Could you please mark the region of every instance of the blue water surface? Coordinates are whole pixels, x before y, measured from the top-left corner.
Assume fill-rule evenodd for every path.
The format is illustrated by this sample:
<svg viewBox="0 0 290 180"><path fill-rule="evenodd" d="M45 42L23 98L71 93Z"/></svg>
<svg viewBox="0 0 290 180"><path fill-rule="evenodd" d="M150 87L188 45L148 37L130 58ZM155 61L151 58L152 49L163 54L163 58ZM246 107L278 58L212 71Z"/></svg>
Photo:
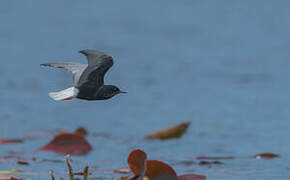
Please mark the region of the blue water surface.
<svg viewBox="0 0 290 180"><path fill-rule="evenodd" d="M129 152L138 147L147 152L150 159L159 159L172 165L178 174L193 173L206 175L208 179L248 180L289 179L290 145L289 141L290 131L290 85L289 81L290 73L290 1L250 0L237 1L227 0L214 1L208 0L147 1L125 0L121 1L67 0L63 1L55 0L46 1L40 0L21 1L11 0L1 0L0 5L0 123L0 138L20 138L28 133L60 129L66 131L72 131L79 126L85 126L90 134L87 138L95 149L86 156L72 156L75 170L80 170L87 164L96 169L114 169L127 165L126 160ZM85 58L78 51L86 48L97 49L114 56L115 63L106 76L106 83L116 85L129 93L125 95L119 95L107 101L87 101L77 100L56 102L48 97L48 93L71 87L72 81L70 73L57 69L41 67L38 65L45 62L72 61L86 63ZM64 159L63 155L35 151L50 141L52 136L18 144L0 145L0 156L9 155L8 151L25 151L20 156L26 158L35 157L39 158ZM0 163L0 171L15 168L31 172L41 172L41 176L27 175L31 179L48 179L47 170L54 169L57 177L65 175L65 163L32 163L28 166L23 166L12 163ZM164 141L146 141L143 137L149 133L186 121L191 121L191 125L186 134L180 139ZM248 157L261 152L270 152L280 154L281 158L269 160L260 160L249 158L221 161L225 164L210 167L200 166L194 157L202 155ZM99 173L92 176L109 177L113 175ZM193 163L181 163L187 161Z"/></svg>

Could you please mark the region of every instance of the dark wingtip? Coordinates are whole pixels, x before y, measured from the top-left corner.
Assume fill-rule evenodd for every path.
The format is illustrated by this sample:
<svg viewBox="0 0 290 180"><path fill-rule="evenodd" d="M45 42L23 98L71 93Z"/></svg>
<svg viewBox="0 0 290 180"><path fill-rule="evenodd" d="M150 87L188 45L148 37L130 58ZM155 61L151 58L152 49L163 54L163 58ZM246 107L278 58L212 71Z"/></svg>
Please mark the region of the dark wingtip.
<svg viewBox="0 0 290 180"><path fill-rule="evenodd" d="M91 49L86 49L78 51L80 53L85 55L94 54L99 54L104 52L102 52L97 50Z"/></svg>

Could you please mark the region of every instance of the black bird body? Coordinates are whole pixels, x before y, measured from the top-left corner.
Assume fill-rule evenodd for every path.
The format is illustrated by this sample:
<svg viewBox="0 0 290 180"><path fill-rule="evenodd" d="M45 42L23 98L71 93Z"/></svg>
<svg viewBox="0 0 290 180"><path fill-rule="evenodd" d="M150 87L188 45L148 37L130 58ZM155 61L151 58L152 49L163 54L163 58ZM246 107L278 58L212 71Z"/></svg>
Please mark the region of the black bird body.
<svg viewBox="0 0 290 180"><path fill-rule="evenodd" d="M120 93L116 86L110 85L102 85L101 87L97 88L90 88L86 86L85 87L83 86L79 88L79 92L77 96L77 98L87 100L104 100L109 99L115 95Z"/></svg>
<svg viewBox="0 0 290 180"><path fill-rule="evenodd" d="M72 72L73 74L73 80L74 86L70 88L66 89L62 91L49 93L50 97L51 97L55 100L68 100L73 98L77 98L87 100L105 100L110 98L117 94L121 93L125 93L117 87L113 85L104 85L104 77L106 73L113 65L113 58L110 56L100 51L87 49L87 50L78 51L85 55L88 61L87 65L83 64L67 62L61 63L46 63L40 65L46 66L62 68Z"/></svg>

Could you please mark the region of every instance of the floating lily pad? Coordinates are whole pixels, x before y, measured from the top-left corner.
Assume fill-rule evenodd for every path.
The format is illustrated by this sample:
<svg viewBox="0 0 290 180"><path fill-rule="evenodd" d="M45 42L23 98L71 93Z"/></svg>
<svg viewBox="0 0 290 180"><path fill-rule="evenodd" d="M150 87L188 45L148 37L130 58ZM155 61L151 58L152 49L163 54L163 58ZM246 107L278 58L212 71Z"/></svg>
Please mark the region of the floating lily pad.
<svg viewBox="0 0 290 180"><path fill-rule="evenodd" d="M91 145L89 143L84 136L79 134L80 133L69 133L63 132L54 137L54 138L52 141L40 149L42 151L51 151L59 153L64 153L78 155L82 155L87 153L91 151L92 149Z"/></svg>
<svg viewBox="0 0 290 180"><path fill-rule="evenodd" d="M192 123L188 122L184 122L172 127L162 130L156 132L148 135L147 134L146 139L158 139L163 140L175 138L180 138L186 131L190 125Z"/></svg>

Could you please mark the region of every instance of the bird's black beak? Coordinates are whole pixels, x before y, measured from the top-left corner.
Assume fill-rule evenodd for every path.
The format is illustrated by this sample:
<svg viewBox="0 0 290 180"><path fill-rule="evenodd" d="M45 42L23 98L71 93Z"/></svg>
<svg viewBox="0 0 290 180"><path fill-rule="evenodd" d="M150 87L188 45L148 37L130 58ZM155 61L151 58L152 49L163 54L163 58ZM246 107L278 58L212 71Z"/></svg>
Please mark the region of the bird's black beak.
<svg viewBox="0 0 290 180"><path fill-rule="evenodd" d="M85 50L80 50L82 51L77 51L80 53L86 55Z"/></svg>
<svg viewBox="0 0 290 180"><path fill-rule="evenodd" d="M120 89L119 93L127 94L126 93L128 92L122 91Z"/></svg>

